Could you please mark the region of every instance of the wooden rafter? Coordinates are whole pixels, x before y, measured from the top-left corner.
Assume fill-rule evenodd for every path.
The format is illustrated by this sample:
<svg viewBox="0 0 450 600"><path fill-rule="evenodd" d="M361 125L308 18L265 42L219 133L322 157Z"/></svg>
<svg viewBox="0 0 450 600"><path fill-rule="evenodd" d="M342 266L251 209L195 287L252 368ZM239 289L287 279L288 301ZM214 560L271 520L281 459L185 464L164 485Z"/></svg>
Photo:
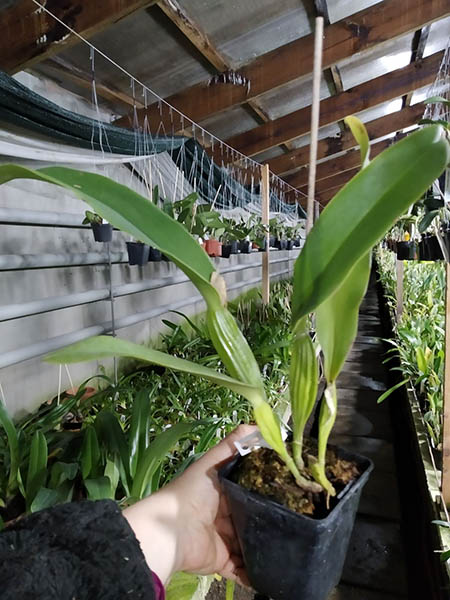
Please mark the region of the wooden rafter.
<svg viewBox="0 0 450 600"><path fill-rule="evenodd" d="M345 154L338 157L327 160L317 165L316 172L316 180L319 181L333 176L340 173L354 168L360 165L360 153L358 149L354 149L349 151ZM292 175L283 178L294 187L300 188L308 183L308 179L309 167L304 167ZM370 150L370 155L372 159L391 144L391 140L389 139L372 144Z"/></svg>
<svg viewBox="0 0 450 600"><path fill-rule="evenodd" d="M222 86L208 86L205 82L191 87L169 97L166 100L193 120L198 122L211 115L245 102L262 94L311 73L312 67L314 40L312 34L280 47L263 55L240 69L240 73L250 81L251 85L249 93L241 86L228 86L225 94ZM417 29L450 14L450 6L448 0L410 0L406 3L402 0L385 0L381 3L325 28L323 68L328 68L340 61L383 42ZM161 118L167 127L172 123L173 116L168 113L160 114L159 108L153 111L151 105L146 112L151 127L158 128ZM131 121L127 116L117 120L119 125L130 126ZM138 111L138 117L142 122L146 111Z"/></svg>
<svg viewBox="0 0 450 600"><path fill-rule="evenodd" d="M377 118L365 124L370 139L375 139L403 129L417 123L423 114L423 106L419 105L415 105L393 113ZM285 155L274 158L268 161L271 171L279 175L284 175L292 172L308 164L309 156L309 151L308 146L304 146ZM349 131L337 137L333 136L320 140L318 144L318 160L355 147L356 143L353 136Z"/></svg>
<svg viewBox="0 0 450 600"><path fill-rule="evenodd" d="M232 67L227 59L217 48L202 29L176 0L158 0L157 5L172 22L183 35L191 42L209 64L220 73L228 70ZM270 117L257 99L251 99L243 105L259 123L265 123L270 121Z"/></svg>
<svg viewBox="0 0 450 600"><path fill-rule="evenodd" d="M19 0L10 8L0 11L0 69L10 73L18 72L78 42L78 38L68 32L64 26L30 0ZM69 0L62 2L58 0L43 0L42 4L68 26L84 37L90 37L134 12L152 4L157 0L103 0L99 1Z"/></svg>
<svg viewBox="0 0 450 600"><path fill-rule="evenodd" d="M348 115L356 113L402 96L412 91L430 84L435 77L443 56L443 52L438 52L417 63L411 64L369 81L346 91L334 97L327 98L321 102L320 127L334 123ZM252 156L285 142L305 134L309 131L311 107L304 108L246 132L227 139L226 143L246 155Z"/></svg>

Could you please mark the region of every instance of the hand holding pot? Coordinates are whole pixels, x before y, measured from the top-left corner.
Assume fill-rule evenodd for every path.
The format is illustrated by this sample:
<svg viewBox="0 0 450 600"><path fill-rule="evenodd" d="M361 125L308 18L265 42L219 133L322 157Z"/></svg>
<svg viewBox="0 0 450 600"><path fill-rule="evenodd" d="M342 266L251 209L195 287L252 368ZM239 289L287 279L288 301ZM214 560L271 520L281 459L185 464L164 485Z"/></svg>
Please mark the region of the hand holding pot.
<svg viewBox="0 0 450 600"><path fill-rule="evenodd" d="M149 567L166 583L175 571L187 571L202 574L218 573L229 579L248 585L241 554L231 519L229 507L218 480L217 470L235 454L234 442L253 432L255 428L251 426L241 426L185 471L182 475L158 492L128 508L124 512L140 543Z"/></svg>

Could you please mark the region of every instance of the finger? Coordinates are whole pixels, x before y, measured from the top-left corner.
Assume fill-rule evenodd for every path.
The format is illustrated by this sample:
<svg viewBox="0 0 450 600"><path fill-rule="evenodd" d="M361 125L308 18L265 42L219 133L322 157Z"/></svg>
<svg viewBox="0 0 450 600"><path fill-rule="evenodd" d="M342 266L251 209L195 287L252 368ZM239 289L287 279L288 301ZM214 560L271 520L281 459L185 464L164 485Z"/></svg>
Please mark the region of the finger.
<svg viewBox="0 0 450 600"><path fill-rule="evenodd" d="M241 585L248 587L251 586L244 566L241 559L239 557L231 556L230 558L220 571L219 574L228 579L235 581Z"/></svg>
<svg viewBox="0 0 450 600"><path fill-rule="evenodd" d="M195 463L195 466L201 467L206 470L211 467L218 467L225 461L233 457L236 453L234 442L238 441L244 437L256 431L258 427L251 425L239 425L236 429L213 448L207 452L204 456Z"/></svg>

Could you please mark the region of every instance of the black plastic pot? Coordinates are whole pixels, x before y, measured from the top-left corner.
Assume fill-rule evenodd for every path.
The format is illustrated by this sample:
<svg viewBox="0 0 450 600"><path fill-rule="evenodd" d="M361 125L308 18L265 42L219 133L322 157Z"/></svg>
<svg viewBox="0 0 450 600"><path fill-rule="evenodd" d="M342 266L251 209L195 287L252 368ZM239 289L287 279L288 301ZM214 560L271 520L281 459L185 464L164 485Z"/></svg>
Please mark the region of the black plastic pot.
<svg viewBox="0 0 450 600"><path fill-rule="evenodd" d="M222 250L221 257L224 258L229 258L231 254L231 244L222 244Z"/></svg>
<svg viewBox="0 0 450 600"><path fill-rule="evenodd" d="M286 240L286 250L290 250L289 251L293 249L294 245L293 244L293 240Z"/></svg>
<svg viewBox="0 0 450 600"><path fill-rule="evenodd" d="M363 474L342 491L339 501L326 518L316 519L296 513L267 498L249 491L232 481L232 474L241 457L235 458L220 469L219 476L227 497L250 583L257 592L274 600L325 600L340 580L361 492L373 468L373 463L365 457L335 447L339 457L357 462Z"/></svg>
<svg viewBox="0 0 450 600"><path fill-rule="evenodd" d="M438 240L436 236L432 235L424 235L419 245L419 256L421 260L431 261L442 260L444 257Z"/></svg>
<svg viewBox="0 0 450 600"><path fill-rule="evenodd" d="M145 265L148 261L149 257L149 246L140 242L126 242L127 247L129 260L129 265L136 265L141 266Z"/></svg>
<svg viewBox="0 0 450 600"><path fill-rule="evenodd" d="M416 260L417 248L415 242L409 241L404 241L400 242L397 242L397 260Z"/></svg>
<svg viewBox="0 0 450 600"><path fill-rule="evenodd" d="M275 244L276 240L275 236L270 236L269 239L269 246L271 247L275 247Z"/></svg>
<svg viewBox="0 0 450 600"><path fill-rule="evenodd" d="M251 252L251 243L248 241L240 241L239 244L239 249L241 253L243 253L247 254Z"/></svg>
<svg viewBox="0 0 450 600"><path fill-rule="evenodd" d="M279 249L280 250L286 250L287 248L287 240L281 239L276 238L275 243L275 247Z"/></svg>
<svg viewBox="0 0 450 600"><path fill-rule="evenodd" d="M300 247L300 238L295 238L293 241L294 247Z"/></svg>
<svg viewBox="0 0 450 600"><path fill-rule="evenodd" d="M94 238L96 242L110 242L112 239L112 234L113 228L111 224L105 223L99 224L95 223L91 223L91 227L93 232Z"/></svg>
<svg viewBox="0 0 450 600"><path fill-rule="evenodd" d="M151 247L149 249L149 261L154 262L159 262L162 260L162 256L161 252L158 249Z"/></svg>

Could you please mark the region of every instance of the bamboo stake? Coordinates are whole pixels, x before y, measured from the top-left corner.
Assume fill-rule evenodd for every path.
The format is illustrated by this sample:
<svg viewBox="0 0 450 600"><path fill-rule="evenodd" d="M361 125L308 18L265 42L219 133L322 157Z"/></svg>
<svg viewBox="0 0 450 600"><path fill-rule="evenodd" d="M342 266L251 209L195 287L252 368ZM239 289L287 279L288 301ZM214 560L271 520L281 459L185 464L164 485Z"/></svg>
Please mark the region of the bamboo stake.
<svg viewBox="0 0 450 600"><path fill-rule="evenodd" d="M270 256L269 239L270 235L268 230L269 218L270 190L269 167L267 163L261 167L262 188L262 223L268 227L265 236L265 248L262 254L262 301L265 306L269 303L270 291Z"/></svg>
<svg viewBox="0 0 450 600"><path fill-rule="evenodd" d="M443 408L443 431L442 454L442 496L447 507L450 506L450 263L446 261L446 293L445 316L445 354L444 375Z"/></svg>
<svg viewBox="0 0 450 600"><path fill-rule="evenodd" d="M311 114L310 149L308 183L307 217L306 228L306 234L308 235L313 225L314 219L314 207L315 185L316 171L317 151L319 120L320 96L320 86L322 70L323 27L324 23L323 17L317 17L315 21L314 67L313 72L313 89Z"/></svg>

